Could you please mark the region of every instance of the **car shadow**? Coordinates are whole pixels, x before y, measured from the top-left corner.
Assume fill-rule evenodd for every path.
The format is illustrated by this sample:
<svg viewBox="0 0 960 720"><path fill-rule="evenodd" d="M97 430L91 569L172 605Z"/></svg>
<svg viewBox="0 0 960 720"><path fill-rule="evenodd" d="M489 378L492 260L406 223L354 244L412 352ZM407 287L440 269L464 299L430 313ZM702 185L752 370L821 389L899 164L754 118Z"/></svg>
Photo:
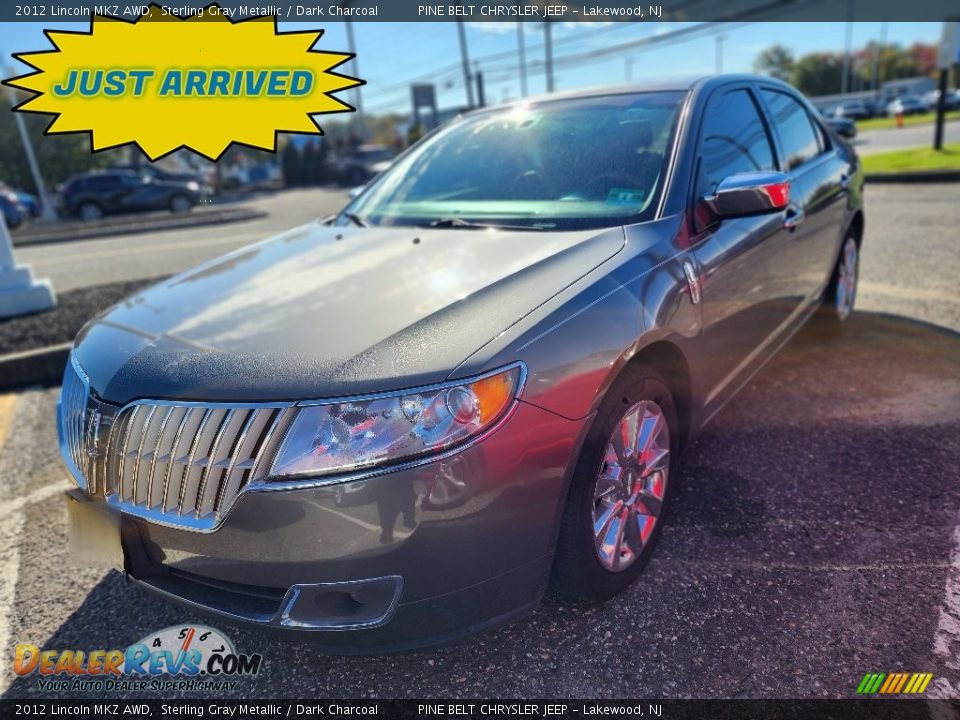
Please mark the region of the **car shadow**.
<svg viewBox="0 0 960 720"><path fill-rule="evenodd" d="M389 656L328 657L308 643L270 638L203 618L164 602L127 583L118 572L102 576L52 636L28 640L46 649L122 648L163 627L194 622L221 628L241 652L261 652L265 665L257 677L238 678L236 687L218 697L723 697L790 696L832 697L850 695L853 677L872 667L919 669L957 674L930 656L960 497L956 476L960 439L960 334L888 314L858 313L840 332L817 320L803 329L711 423L691 445L674 487L673 506L658 549L639 581L619 598L598 607L573 607L548 596L533 614L512 624L448 646ZM77 692L42 693L35 674L15 679L4 698L77 696ZM58 547L60 528L45 528L34 541ZM912 617L910 632L897 631L888 619ZM202 693L176 691L176 697L210 697ZM85 693L89 697L115 697L116 693Z"/></svg>

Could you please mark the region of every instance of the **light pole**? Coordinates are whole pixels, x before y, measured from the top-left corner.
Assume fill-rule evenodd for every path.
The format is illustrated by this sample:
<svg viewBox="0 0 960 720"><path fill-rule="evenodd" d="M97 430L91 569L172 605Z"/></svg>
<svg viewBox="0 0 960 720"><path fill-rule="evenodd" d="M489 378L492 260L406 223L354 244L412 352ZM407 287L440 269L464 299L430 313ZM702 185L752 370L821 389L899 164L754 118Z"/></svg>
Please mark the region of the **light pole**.
<svg viewBox="0 0 960 720"><path fill-rule="evenodd" d="M17 265L13 252L12 241L4 219L0 214L0 318L13 317L49 309L56 305L56 296L49 280L34 280L30 267L26 265ZM27 132L20 113L14 112L16 121L43 208L44 213L52 212L53 208L46 191ZM12 100L15 96L11 88L10 94Z"/></svg>
<svg viewBox="0 0 960 720"><path fill-rule="evenodd" d="M723 71L723 44L725 40L725 36L721 34L716 37L715 58L715 70L717 74L721 74Z"/></svg>
<svg viewBox="0 0 960 720"><path fill-rule="evenodd" d="M523 24L522 22L517 22L518 40L518 47L521 93L521 98L525 98L528 94L525 43Z"/></svg>
<svg viewBox="0 0 960 720"><path fill-rule="evenodd" d="M13 112L14 118L24 149L28 163L41 205L41 219L45 222L51 222L56 221L57 217L38 164L36 158L32 142L21 113ZM17 105L17 97L13 88L8 86L7 90L11 108ZM10 77L14 76L9 66L6 70L6 74Z"/></svg>
<svg viewBox="0 0 960 720"><path fill-rule="evenodd" d="M348 20L345 24L348 48L348 52L353 56L351 60L351 73L354 78L359 78L359 71L356 50L356 46L353 26L353 22ZM362 85L356 85L353 90L353 98L356 109L356 120L361 133L365 133L361 89Z"/></svg>
<svg viewBox="0 0 960 720"><path fill-rule="evenodd" d="M546 90L549 94L554 91L554 77L553 60L552 37L552 27L549 21L544 21L544 29L545 37L544 41L545 57L546 83Z"/></svg>

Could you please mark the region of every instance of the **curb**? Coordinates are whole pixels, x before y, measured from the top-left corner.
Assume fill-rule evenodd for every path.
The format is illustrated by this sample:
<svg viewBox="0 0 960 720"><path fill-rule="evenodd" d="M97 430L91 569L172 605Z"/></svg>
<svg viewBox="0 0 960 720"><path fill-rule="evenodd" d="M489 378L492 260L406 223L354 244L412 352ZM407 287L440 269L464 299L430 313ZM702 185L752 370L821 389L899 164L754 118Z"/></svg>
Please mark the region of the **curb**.
<svg viewBox="0 0 960 720"><path fill-rule="evenodd" d="M200 213L195 212L182 216L172 216L138 220L125 218L121 221L94 225L72 221L68 227L58 227L11 235L14 247L79 240L94 239L117 235L136 234L183 228L188 228L258 219L268 215L267 211L248 208L228 208Z"/></svg>
<svg viewBox="0 0 960 720"><path fill-rule="evenodd" d="M73 341L22 352L0 355L0 391L15 390L37 385L48 387L60 384Z"/></svg>
<svg viewBox="0 0 960 720"><path fill-rule="evenodd" d="M944 170L917 171L897 173L865 173L865 181L876 183L927 183L960 182L960 170Z"/></svg>

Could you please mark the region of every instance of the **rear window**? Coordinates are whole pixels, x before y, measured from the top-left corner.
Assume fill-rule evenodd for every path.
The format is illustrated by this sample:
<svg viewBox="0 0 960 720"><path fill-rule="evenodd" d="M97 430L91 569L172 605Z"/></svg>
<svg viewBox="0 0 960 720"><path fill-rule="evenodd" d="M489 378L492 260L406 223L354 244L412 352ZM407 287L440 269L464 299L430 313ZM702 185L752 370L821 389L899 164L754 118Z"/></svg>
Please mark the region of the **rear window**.
<svg viewBox="0 0 960 720"><path fill-rule="evenodd" d="M84 185L85 188L96 190L107 189L117 187L120 183L120 178L115 175L101 175L103 176L98 176L87 178Z"/></svg>
<svg viewBox="0 0 960 720"><path fill-rule="evenodd" d="M814 122L802 104L786 93L765 89L761 92L771 114L779 137L784 155L785 169L791 170L816 157L821 151L821 142L814 128Z"/></svg>

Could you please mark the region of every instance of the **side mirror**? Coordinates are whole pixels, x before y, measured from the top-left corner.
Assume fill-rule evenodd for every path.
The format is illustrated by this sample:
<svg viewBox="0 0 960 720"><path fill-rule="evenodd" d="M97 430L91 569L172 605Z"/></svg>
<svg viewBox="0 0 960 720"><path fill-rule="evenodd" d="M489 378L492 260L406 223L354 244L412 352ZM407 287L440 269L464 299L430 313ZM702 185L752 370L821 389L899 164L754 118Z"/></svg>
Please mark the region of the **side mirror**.
<svg viewBox="0 0 960 720"><path fill-rule="evenodd" d="M719 184L715 193L704 197L703 201L719 219L775 212L786 207L790 199L790 180L786 174L778 172L750 172L736 174L726 178Z"/></svg>
<svg viewBox="0 0 960 720"><path fill-rule="evenodd" d="M351 188L348 192L348 197L352 200L359 196L365 189L367 185L358 186Z"/></svg>

